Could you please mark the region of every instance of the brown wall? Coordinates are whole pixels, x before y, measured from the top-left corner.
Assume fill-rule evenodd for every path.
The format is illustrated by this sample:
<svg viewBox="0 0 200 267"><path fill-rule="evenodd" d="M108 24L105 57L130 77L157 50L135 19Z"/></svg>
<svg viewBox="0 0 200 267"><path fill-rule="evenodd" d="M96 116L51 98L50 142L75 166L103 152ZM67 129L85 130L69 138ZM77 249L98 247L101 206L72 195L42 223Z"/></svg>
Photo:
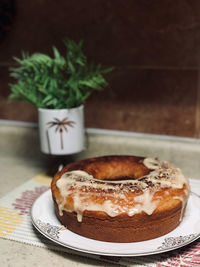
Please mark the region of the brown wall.
<svg viewBox="0 0 200 267"><path fill-rule="evenodd" d="M90 61L101 63L105 66L116 66L115 70L106 76L110 86L102 92L95 93L85 104L86 127L93 127L141 132L193 137L200 137L200 94L199 71L200 64L199 60L200 52L200 0L148 0L76 0L62 0L58 1L42 0L15 0L15 13L10 29L0 43L0 119L31 121L37 121L37 112L35 108L23 103L7 103L7 97L9 93L8 82L9 82L8 67L12 65L12 59L13 55L20 56L22 49L31 53L38 51L51 54L51 47L55 44L62 52L64 47L62 41L66 37L71 38L77 41L83 38L85 53ZM13 1L3 0L8 3Z"/></svg>

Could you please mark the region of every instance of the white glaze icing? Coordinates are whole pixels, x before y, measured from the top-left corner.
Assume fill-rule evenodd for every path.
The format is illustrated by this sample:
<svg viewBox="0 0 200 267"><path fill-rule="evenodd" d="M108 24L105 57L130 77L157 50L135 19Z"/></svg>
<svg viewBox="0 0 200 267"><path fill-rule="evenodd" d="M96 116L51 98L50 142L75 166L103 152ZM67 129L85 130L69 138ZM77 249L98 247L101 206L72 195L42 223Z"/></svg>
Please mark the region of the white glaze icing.
<svg viewBox="0 0 200 267"><path fill-rule="evenodd" d="M159 165L159 161L156 159L150 158L146 158L143 160L143 164L149 169L150 169L154 170L157 169Z"/></svg>
<svg viewBox="0 0 200 267"><path fill-rule="evenodd" d="M140 203L136 205L137 209L138 212L144 211L146 214L151 215L156 208L159 201L160 200L152 200L153 198L153 193L149 192L151 191L147 189L142 194L134 198L135 201Z"/></svg>
<svg viewBox="0 0 200 267"><path fill-rule="evenodd" d="M175 199L179 199L180 200L182 204L181 205L181 211L179 221L182 221L184 213L185 208L187 203L187 198L185 198L180 196L176 196L172 198Z"/></svg>
<svg viewBox="0 0 200 267"><path fill-rule="evenodd" d="M154 199L154 194L161 188L165 188L170 187L176 189L182 189L184 184L188 185L188 182L179 169L174 168L164 161L160 161L155 159L145 158L143 164L152 171L149 174L138 179L114 181L108 180L100 180L96 179L91 175L83 171L78 170L64 173L57 182L56 185L60 192L61 197L61 201L57 203L59 208L60 215L63 216L63 210L70 211L70 212L75 211L77 214L77 219L80 223L82 220L82 215L84 211L99 211L104 212L110 216L114 217L120 214L125 213L132 216L143 211L150 216L153 213L159 202L159 198ZM66 200L68 197L72 197L73 201L73 207L71 208L65 206ZM130 199L130 192L136 192L137 190L141 191L134 198ZM182 201L183 205L185 205L183 199ZM188 194L189 189L186 190ZM184 210L183 206L182 210Z"/></svg>

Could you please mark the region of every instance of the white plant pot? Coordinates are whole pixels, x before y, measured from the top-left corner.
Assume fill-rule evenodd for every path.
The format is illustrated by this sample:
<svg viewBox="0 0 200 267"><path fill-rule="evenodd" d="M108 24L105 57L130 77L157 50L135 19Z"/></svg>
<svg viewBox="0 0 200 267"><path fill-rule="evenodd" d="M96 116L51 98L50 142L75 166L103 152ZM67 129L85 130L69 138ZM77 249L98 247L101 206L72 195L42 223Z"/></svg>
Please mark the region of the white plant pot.
<svg viewBox="0 0 200 267"><path fill-rule="evenodd" d="M84 149L84 139L85 135L84 122L84 105L76 108L68 109L48 109L38 108L38 120L39 126L40 144L41 150L43 153L55 155L65 155L72 154L80 152Z"/></svg>

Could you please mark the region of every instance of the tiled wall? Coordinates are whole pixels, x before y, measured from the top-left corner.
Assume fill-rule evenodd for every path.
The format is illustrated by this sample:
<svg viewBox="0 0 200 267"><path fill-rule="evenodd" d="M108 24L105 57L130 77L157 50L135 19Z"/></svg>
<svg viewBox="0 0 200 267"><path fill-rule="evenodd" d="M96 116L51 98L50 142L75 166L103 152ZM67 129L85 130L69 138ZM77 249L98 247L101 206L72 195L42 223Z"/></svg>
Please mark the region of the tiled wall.
<svg viewBox="0 0 200 267"><path fill-rule="evenodd" d="M200 83L199 79L200 37L200 0L148 0L78 0L62 0L58 1L36 0L23 1L15 0L15 14L10 29L0 43L0 119L31 121L37 121L37 109L24 103L7 103L7 97L9 93L8 82L9 82L8 67L12 65L12 55L20 56L21 49L32 53L36 51L50 53L53 44L64 52L62 40L66 37L76 40L84 39L84 50L90 61L101 63L105 66L115 66L115 70L106 76L110 86L103 91L96 93L86 102L85 109L86 126L100 128L124 130L139 132L162 134L192 137L200 137ZM14 1L4 0L11 3Z"/></svg>

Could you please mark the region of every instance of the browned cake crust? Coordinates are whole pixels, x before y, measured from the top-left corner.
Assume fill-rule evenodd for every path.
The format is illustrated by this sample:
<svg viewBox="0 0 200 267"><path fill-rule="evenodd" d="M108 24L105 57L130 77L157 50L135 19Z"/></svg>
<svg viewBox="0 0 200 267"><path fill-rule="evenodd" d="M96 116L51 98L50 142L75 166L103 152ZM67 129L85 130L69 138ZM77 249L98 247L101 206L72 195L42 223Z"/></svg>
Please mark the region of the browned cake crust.
<svg viewBox="0 0 200 267"><path fill-rule="evenodd" d="M52 181L51 188L54 201L56 215L60 222L70 230L76 233L86 237L98 240L112 242L134 242L147 240L161 236L171 231L178 226L181 221L185 211L189 191L189 187L186 180L183 176L178 177L178 181L175 186L172 178L167 177L167 184L165 176L169 173L167 163L162 163L165 171L163 175L159 173L156 181L154 182L153 172L150 166L145 166L144 159L146 158L130 156L104 156L80 161L68 165L55 175ZM115 216L106 212L109 208L89 210L78 207L73 197L76 192L77 195L77 185L79 181L73 183L68 189L71 193L63 198L62 194L57 185L57 181L65 174L77 170L81 170L91 175L98 180L105 180L114 181L119 180L119 185L117 181L111 189L102 187L102 192L93 183L86 186L84 184L79 186L79 195L89 194L89 201L97 205L102 204L106 197L113 203L120 203L122 209L122 205L128 201L128 209L131 210L133 206L139 207L137 212L133 214L127 214L126 209L124 212L120 212ZM120 187L120 181L124 180L139 181L137 184L127 183ZM124 197L118 200L119 192L123 191ZM172 176L180 175L179 171L173 175L173 171L178 169L172 169ZM81 210L81 220L77 218ZM164 183L162 180L162 175L165 178ZM81 207L81 200L79 204ZM172 183L172 186L168 183ZM124 200L125 195L126 201Z"/></svg>

